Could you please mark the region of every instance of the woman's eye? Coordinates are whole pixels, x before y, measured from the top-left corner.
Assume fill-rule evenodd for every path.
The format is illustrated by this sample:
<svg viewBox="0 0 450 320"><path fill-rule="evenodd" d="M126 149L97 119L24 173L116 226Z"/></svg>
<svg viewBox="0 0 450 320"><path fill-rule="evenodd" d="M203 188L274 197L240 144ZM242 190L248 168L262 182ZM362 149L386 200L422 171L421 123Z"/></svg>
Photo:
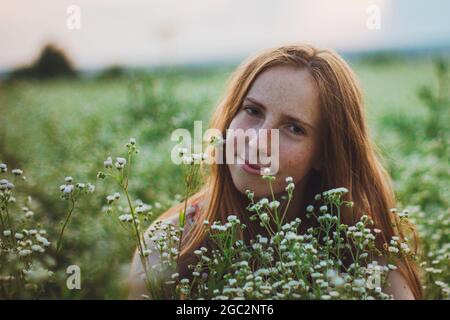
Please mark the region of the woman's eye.
<svg viewBox="0 0 450 320"><path fill-rule="evenodd" d="M300 135L304 133L302 128L299 126L295 124L290 124L288 127L290 132L291 132L296 135Z"/></svg>
<svg viewBox="0 0 450 320"><path fill-rule="evenodd" d="M254 107L250 106L246 106L245 108L244 106L244 109L249 115L254 116L258 116L260 113L258 109Z"/></svg>

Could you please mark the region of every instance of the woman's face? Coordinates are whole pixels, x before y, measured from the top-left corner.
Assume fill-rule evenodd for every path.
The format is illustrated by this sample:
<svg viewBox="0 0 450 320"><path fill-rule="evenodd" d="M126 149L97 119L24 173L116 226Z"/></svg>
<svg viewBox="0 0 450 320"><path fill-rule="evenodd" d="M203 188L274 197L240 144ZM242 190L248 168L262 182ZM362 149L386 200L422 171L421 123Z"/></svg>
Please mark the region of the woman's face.
<svg viewBox="0 0 450 320"><path fill-rule="evenodd" d="M274 193L283 192L286 185L285 178L291 176L297 187L304 183L311 168L320 169L319 156L321 116L320 118L318 89L314 80L307 69L284 65L280 65L269 68L259 75L254 81L239 110L231 122L229 129L255 130L266 129L269 133L269 129L279 129L278 171L276 175L276 179L272 182ZM264 197L270 195L270 189L267 182L263 181L258 168L271 166L263 165L260 157L255 165L242 164L236 161L239 157L247 162L253 163L249 157L250 152L255 152L255 148L265 156L270 157L277 154L271 151L272 144L268 143L265 148L258 144L259 134L245 140L245 152L236 146L238 139L231 139L234 144L234 158L232 162L227 161L234 185L243 194L247 189L252 190L257 198ZM268 134L267 142L271 140Z"/></svg>

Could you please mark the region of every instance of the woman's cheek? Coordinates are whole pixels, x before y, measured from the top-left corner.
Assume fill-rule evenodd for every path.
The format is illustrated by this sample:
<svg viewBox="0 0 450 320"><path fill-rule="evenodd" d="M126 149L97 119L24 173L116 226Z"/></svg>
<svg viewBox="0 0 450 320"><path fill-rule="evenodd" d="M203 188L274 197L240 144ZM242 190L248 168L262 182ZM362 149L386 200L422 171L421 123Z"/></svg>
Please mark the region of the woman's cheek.
<svg viewBox="0 0 450 320"><path fill-rule="evenodd" d="M284 150L280 152L280 172L285 176L292 176L295 182L296 181L300 180L304 174L305 167L309 162L307 158L307 152L302 149L296 150L291 148L290 151Z"/></svg>

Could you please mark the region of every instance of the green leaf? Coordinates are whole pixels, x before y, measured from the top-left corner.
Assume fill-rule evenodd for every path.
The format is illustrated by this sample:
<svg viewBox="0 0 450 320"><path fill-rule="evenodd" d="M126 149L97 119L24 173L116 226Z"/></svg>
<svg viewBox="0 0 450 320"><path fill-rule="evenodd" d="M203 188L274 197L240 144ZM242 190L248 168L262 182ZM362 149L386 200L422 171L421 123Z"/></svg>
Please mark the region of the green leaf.
<svg viewBox="0 0 450 320"><path fill-rule="evenodd" d="M179 222L179 227L184 227L186 220L186 216L185 211L181 210L180 209Z"/></svg>

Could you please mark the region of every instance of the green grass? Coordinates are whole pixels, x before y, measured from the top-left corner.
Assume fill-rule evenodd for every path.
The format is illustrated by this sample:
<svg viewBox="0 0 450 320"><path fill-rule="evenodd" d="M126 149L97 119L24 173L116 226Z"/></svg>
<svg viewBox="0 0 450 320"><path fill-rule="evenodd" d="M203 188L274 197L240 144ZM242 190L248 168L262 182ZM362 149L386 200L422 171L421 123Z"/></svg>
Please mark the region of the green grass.
<svg viewBox="0 0 450 320"><path fill-rule="evenodd" d="M184 127L192 131L194 119L207 122L223 93L232 68L213 68L200 72L177 70L101 80L63 80L43 82L21 82L0 86L0 161L7 162L10 168L21 167L28 178L28 185L23 191L32 195L34 210L38 213L37 218L47 223L50 234L55 239L67 205L60 200L58 186L63 183L65 175L71 175L79 181L91 181L97 185L97 196L80 204L68 229L64 254L54 262L58 271L55 283L49 286L49 297L81 298L124 298L122 281L133 253L133 243L111 218L104 215L101 209L105 202L105 195L115 191L113 187L97 182L95 177L106 157L120 155L129 137L135 137L140 145L141 154L134 170L135 178L130 187L132 195L148 203L160 202L163 210L173 204L183 189L180 169L170 162L170 152L175 143L169 140L173 128ZM398 150L411 137L398 132L393 128L391 119L397 117L408 119L413 123L427 116L428 110L415 94L422 85L438 85L430 59L404 59L381 65L358 62L351 63L364 89L370 133L387 156L389 168L396 180L396 189L403 204L434 205L444 211L448 206L447 191L436 197L421 193L422 189L413 188L420 180L414 168L420 167L420 160L427 155L425 146L414 150ZM83 290L72 293L57 283L65 283L64 267L70 264L79 264L83 271ZM437 172L443 185L448 187L448 177ZM408 155L418 152L419 160ZM408 169L414 161L413 169Z"/></svg>

